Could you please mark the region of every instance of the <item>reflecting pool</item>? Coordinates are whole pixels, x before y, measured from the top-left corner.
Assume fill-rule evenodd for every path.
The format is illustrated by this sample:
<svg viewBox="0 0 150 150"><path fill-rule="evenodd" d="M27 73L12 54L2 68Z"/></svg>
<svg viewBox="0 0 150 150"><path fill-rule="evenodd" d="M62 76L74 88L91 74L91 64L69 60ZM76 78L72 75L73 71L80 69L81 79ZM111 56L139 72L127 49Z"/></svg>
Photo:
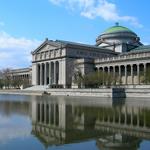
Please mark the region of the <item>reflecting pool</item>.
<svg viewBox="0 0 150 150"><path fill-rule="evenodd" d="M150 99L115 99L97 98L65 97L59 96L60 97L51 96L34 96L4 95L0 95L0 150L19 150L17 149L25 150L29 149L36 150L46 150L44 149L53 150L78 150L82 149L91 150L119 150L117 149L126 150L150 150Z"/></svg>

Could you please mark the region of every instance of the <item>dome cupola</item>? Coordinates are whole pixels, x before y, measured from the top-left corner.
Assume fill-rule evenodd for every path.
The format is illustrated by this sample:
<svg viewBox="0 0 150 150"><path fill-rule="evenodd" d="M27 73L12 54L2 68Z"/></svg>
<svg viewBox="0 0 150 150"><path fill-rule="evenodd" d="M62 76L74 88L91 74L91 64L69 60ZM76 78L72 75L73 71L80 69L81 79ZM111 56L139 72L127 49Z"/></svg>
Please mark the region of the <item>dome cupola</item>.
<svg viewBox="0 0 150 150"><path fill-rule="evenodd" d="M130 49L132 47L134 48L139 46L141 45L140 40L140 39L137 35L136 33L135 33L131 30L123 26L120 26L119 23L116 23L116 25L109 28L105 30L102 34L97 37L96 41L96 45L101 47L105 47L109 49L113 50L117 52L124 52L128 51L128 47ZM124 46L127 45L129 46Z"/></svg>

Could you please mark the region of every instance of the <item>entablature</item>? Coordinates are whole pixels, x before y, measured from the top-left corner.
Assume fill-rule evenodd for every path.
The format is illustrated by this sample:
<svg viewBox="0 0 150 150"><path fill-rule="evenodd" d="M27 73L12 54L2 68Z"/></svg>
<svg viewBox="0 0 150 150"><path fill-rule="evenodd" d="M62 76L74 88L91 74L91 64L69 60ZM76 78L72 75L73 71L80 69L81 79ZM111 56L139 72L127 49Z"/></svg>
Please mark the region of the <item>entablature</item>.
<svg viewBox="0 0 150 150"><path fill-rule="evenodd" d="M95 65L96 64L102 63L100 64L104 63L119 62L125 61L123 62L128 61L138 61L143 59L146 60L150 60L150 52L144 52L140 53L132 53L124 54L117 56L113 57L109 57L97 59L95 59L94 63L95 61Z"/></svg>

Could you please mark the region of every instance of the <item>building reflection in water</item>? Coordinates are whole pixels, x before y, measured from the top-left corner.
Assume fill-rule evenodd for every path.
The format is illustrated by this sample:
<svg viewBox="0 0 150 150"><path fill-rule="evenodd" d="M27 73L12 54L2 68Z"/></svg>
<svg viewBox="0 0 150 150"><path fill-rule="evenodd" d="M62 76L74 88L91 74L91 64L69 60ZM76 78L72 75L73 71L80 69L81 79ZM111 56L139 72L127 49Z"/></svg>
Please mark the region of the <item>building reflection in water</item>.
<svg viewBox="0 0 150 150"><path fill-rule="evenodd" d="M125 149L130 149L134 150L138 149L140 143L142 139L150 139L150 103L145 103L146 105L144 107L143 102L133 103L128 101L123 104L113 103L110 101L99 101L93 102L93 100L87 102L83 100L82 104L79 100L70 100L63 97L59 98L53 97L52 101L46 97L43 99L36 99L32 101L32 132L45 146L49 146L54 144L57 145L68 143L79 142L90 139L95 139L98 147L102 150L103 149L116 149L120 148L124 150Z"/></svg>

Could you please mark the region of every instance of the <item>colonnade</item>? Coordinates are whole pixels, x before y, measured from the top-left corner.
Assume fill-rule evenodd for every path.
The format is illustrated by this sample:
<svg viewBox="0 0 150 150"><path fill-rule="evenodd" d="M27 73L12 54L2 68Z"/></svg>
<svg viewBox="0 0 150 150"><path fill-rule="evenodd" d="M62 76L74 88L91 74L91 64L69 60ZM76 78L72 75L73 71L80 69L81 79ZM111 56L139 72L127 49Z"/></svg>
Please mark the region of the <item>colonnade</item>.
<svg viewBox="0 0 150 150"><path fill-rule="evenodd" d="M18 80L25 81L27 85L28 83L30 86L31 82L31 75L29 74L17 74L19 75L15 74L17 75L13 74L11 78L13 79L11 80L16 80L20 81Z"/></svg>
<svg viewBox="0 0 150 150"><path fill-rule="evenodd" d="M13 79L29 79L30 75L29 74L25 74L17 75L19 74L15 75L13 73L12 78Z"/></svg>
<svg viewBox="0 0 150 150"><path fill-rule="evenodd" d="M144 110L140 108L136 108L132 107L128 108L126 107L121 108L123 109L119 108L113 109L108 109L108 110L104 108L99 113L97 122L98 124L100 123L105 124L103 123L114 124L129 126L146 127L147 127L146 121L146 117L145 110Z"/></svg>
<svg viewBox="0 0 150 150"><path fill-rule="evenodd" d="M72 108L67 110L66 111L70 114L72 114L72 118L75 118L72 120L70 120L70 118L67 114L63 113L62 109L59 108L61 107L59 104L55 103L46 103L40 102L36 104L36 123L48 125L57 127L61 127L62 123L62 121L65 122L68 120L69 121L68 124L71 123L75 123L75 124L80 126L81 124L85 126L85 125L89 123L89 121L93 122L95 125L96 126L101 124L103 125L107 124L118 125L122 126L121 125L129 127L149 128L150 127L149 118L148 120L149 114L149 110L141 107L130 107L126 106L120 107L112 107L114 108L108 107L102 107L94 109L96 113L93 116L89 117L89 112L87 115L87 110L85 113L84 109L85 111L84 107L72 106ZM93 109L89 109L90 112ZM64 118L63 119L63 120L60 119ZM71 124L70 128L72 126Z"/></svg>
<svg viewBox="0 0 150 150"><path fill-rule="evenodd" d="M37 106L37 114L36 112L37 117L36 118L38 119L36 119L38 123L47 124L57 126L59 125L59 108L58 104L56 104L50 103L52 104L46 103L38 103Z"/></svg>
<svg viewBox="0 0 150 150"><path fill-rule="evenodd" d="M53 85L59 84L59 79L60 75L58 74L60 74L59 67L59 61L52 61L54 62L49 62L41 63L37 64L37 70L36 74L37 78L37 85L48 85L55 84Z"/></svg>
<svg viewBox="0 0 150 150"><path fill-rule="evenodd" d="M108 66L108 64L106 65L98 66L97 65L96 70L104 72L113 74L113 76L117 77L122 84L141 84L145 82L146 74L146 72L149 68L150 70L150 63L141 63L137 64L132 64L120 65L116 65Z"/></svg>

